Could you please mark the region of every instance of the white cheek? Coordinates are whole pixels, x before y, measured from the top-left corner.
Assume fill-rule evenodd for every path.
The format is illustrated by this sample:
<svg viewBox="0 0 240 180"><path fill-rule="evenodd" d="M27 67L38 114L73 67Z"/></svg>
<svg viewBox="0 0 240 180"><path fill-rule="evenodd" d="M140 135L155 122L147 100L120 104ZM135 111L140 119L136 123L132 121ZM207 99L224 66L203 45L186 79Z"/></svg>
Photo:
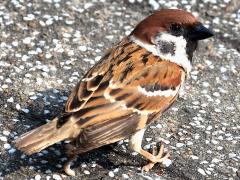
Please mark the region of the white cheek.
<svg viewBox="0 0 240 180"><path fill-rule="evenodd" d="M155 41L165 41L174 43L176 48L175 49L175 53L173 54L169 53L165 54L160 51L160 49L158 49L156 45L147 44L141 41L135 37L133 36L130 37L132 41L151 52L155 55L159 56L162 59L167 60L171 62L175 63L182 67L189 73L191 70L191 64L186 53L186 45L187 43L185 39L181 36L177 37L170 34L165 33L158 34L160 35L156 37Z"/></svg>

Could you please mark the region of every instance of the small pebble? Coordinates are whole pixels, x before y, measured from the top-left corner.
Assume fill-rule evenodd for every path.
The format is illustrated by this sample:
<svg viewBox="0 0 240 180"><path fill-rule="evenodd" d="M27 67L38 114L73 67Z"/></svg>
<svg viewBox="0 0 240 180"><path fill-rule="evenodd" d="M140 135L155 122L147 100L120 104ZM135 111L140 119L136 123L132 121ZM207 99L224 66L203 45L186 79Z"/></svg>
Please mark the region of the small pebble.
<svg viewBox="0 0 240 180"><path fill-rule="evenodd" d="M44 110L44 114L49 114L51 112L48 110Z"/></svg>
<svg viewBox="0 0 240 180"><path fill-rule="evenodd" d="M5 149L10 149L11 147L11 145L7 143L3 145Z"/></svg>
<svg viewBox="0 0 240 180"><path fill-rule="evenodd" d="M36 175L35 178L35 180L40 180L41 178L41 176L40 175Z"/></svg>
<svg viewBox="0 0 240 180"><path fill-rule="evenodd" d="M200 168L198 168L198 172L204 176L206 176L206 174L204 170Z"/></svg>
<svg viewBox="0 0 240 180"><path fill-rule="evenodd" d="M29 109L22 109L23 112L28 113L29 113Z"/></svg>
<svg viewBox="0 0 240 180"><path fill-rule="evenodd" d="M12 148L9 150L8 151L9 154L13 154L16 150L15 148Z"/></svg>
<svg viewBox="0 0 240 180"><path fill-rule="evenodd" d="M178 148L182 147L186 144L181 143L177 143L176 146Z"/></svg>
<svg viewBox="0 0 240 180"><path fill-rule="evenodd" d="M7 136L11 133L9 131L4 130L3 132L4 133L2 134Z"/></svg>
<svg viewBox="0 0 240 180"><path fill-rule="evenodd" d="M10 103L14 102L14 101L13 97L9 97L11 98L7 99L7 102L12 102Z"/></svg>
<svg viewBox="0 0 240 180"><path fill-rule="evenodd" d="M80 167L86 168L88 166L84 163L80 165L82 166Z"/></svg>
<svg viewBox="0 0 240 180"><path fill-rule="evenodd" d="M149 142L153 139L151 138L146 138L146 141Z"/></svg>
<svg viewBox="0 0 240 180"><path fill-rule="evenodd" d="M111 177L114 177L114 172L113 171L109 171L108 175Z"/></svg>
<svg viewBox="0 0 240 180"><path fill-rule="evenodd" d="M84 170L84 174L89 175L90 173L88 170Z"/></svg>
<svg viewBox="0 0 240 180"><path fill-rule="evenodd" d="M21 109L21 106L18 104L16 104L16 109L19 110Z"/></svg>
<svg viewBox="0 0 240 180"><path fill-rule="evenodd" d="M196 160L200 158L194 155L189 156L194 160Z"/></svg>
<svg viewBox="0 0 240 180"><path fill-rule="evenodd" d="M7 138L4 136L0 136L0 141L7 142Z"/></svg>
<svg viewBox="0 0 240 180"><path fill-rule="evenodd" d="M228 157L229 155L229 158L233 158L237 156L235 153L229 153Z"/></svg>
<svg viewBox="0 0 240 180"><path fill-rule="evenodd" d="M130 177L126 174L122 174L122 178L124 179L128 179Z"/></svg>
<svg viewBox="0 0 240 180"><path fill-rule="evenodd" d="M172 164L172 160L168 159L166 159L161 163L164 165L167 167L168 167Z"/></svg>
<svg viewBox="0 0 240 180"><path fill-rule="evenodd" d="M164 127L160 124L158 124L157 123L156 128L159 128L160 129Z"/></svg>
<svg viewBox="0 0 240 180"><path fill-rule="evenodd" d="M53 179L56 180L62 180L61 176L57 174L53 174Z"/></svg>

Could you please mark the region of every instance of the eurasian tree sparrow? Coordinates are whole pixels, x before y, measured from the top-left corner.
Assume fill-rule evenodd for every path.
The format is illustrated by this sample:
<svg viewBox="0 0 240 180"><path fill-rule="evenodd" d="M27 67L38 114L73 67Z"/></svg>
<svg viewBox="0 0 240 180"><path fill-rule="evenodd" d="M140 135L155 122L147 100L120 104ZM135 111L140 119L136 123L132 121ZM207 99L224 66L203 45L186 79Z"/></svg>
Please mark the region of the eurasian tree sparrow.
<svg viewBox="0 0 240 180"><path fill-rule="evenodd" d="M168 158L169 154L163 155L163 144L158 154L145 151L141 146L144 132L148 125L160 116L173 104L177 97L179 91L191 69L193 52L196 50L198 40L206 39L214 35L213 33L202 25L192 14L182 10L172 9L164 9L154 13L139 23L129 36L124 38L107 52L98 63L93 66L80 81L73 90L65 106L64 111L50 122L20 136L16 141L16 147L22 151L29 155L38 152L47 147L57 142L65 140L71 140L67 147L67 152L69 156L69 160L64 167L65 172L70 175L75 175L74 171L70 169L70 163L78 154L89 151L98 147L125 139L130 137L130 148L137 152L151 162L143 168L148 171L156 163L161 163L164 159Z"/></svg>

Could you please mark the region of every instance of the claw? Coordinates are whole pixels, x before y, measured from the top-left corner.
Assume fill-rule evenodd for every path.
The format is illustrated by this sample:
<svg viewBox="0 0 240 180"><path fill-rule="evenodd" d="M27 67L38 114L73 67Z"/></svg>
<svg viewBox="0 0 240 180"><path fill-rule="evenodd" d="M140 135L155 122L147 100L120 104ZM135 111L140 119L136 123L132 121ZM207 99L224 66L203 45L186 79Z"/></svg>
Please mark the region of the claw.
<svg viewBox="0 0 240 180"><path fill-rule="evenodd" d="M149 162L148 164L142 167L142 170L146 172L148 172L154 167L155 163Z"/></svg>
<svg viewBox="0 0 240 180"><path fill-rule="evenodd" d="M150 161L147 165L143 166L142 170L146 171L147 172L151 170L157 162L158 163L162 163L162 162L170 157L170 154L168 153L164 156L163 157L164 150L164 146L165 145L161 144L158 154L157 155L157 150L155 145L153 146L152 155L155 156L156 160L156 162L152 162Z"/></svg>
<svg viewBox="0 0 240 180"><path fill-rule="evenodd" d="M64 170L67 175L71 176L75 176L76 174L74 170L72 170L69 163L66 163L64 166Z"/></svg>
<svg viewBox="0 0 240 180"><path fill-rule="evenodd" d="M160 146L159 154L158 152L157 158L161 158L163 154L164 150L164 145L162 143Z"/></svg>
<svg viewBox="0 0 240 180"><path fill-rule="evenodd" d="M64 170L67 175L71 176L75 176L76 175L75 171L71 169L71 163L76 159L76 155L71 155L68 160L64 165Z"/></svg>
<svg viewBox="0 0 240 180"><path fill-rule="evenodd" d="M142 167L142 170L147 172L151 169L152 169L155 163L152 163L151 160L148 164ZM156 145L152 145L152 154L153 156L157 156L157 146Z"/></svg>

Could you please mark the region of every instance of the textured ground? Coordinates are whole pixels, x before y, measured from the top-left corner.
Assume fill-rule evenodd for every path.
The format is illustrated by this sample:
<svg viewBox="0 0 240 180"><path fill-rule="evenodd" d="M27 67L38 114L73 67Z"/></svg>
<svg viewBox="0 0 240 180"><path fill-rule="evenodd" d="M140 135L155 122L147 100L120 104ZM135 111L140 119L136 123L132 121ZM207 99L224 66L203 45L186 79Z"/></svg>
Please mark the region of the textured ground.
<svg viewBox="0 0 240 180"><path fill-rule="evenodd" d="M0 2L0 179L62 179L202 179L238 179L240 175L240 73L240 0L185 0L181 1L155 0L128 0L121 1L99 0L42 0L29 1L25 0L8 0ZM71 89L91 66L103 55L104 51L130 32L136 23L156 9L166 7L177 7L193 12L201 17L203 22L214 30L216 34L215 38L199 43L199 49L194 58L194 68L182 94L175 105L156 123L152 124L147 131L144 144L146 149L150 148L152 143L162 141L166 142L166 147L172 154L172 164L166 168L157 166L149 173L141 173L140 168L146 162L139 156L127 149L128 140L113 145L104 147L89 153L80 156L74 166L77 173L75 178L66 177L61 169L66 157L60 144L55 145L42 152L32 156L26 156L14 148L12 141L19 135L53 118L62 108Z"/></svg>

